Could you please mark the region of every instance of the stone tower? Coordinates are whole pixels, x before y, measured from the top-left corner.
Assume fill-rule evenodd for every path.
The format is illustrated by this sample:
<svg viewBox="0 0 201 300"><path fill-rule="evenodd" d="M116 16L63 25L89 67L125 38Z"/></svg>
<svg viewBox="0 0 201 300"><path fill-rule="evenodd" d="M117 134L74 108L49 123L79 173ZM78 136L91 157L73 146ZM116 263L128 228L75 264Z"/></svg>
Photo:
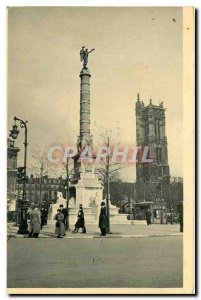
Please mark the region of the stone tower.
<svg viewBox="0 0 201 300"><path fill-rule="evenodd" d="M145 106L143 102L144 101L140 101L139 93L137 97L136 108L136 142L139 147L140 145L142 150L138 151L139 155L139 160L136 166L136 183L137 201L153 201L157 194L157 190L161 182L165 180L169 181L170 173L169 175L168 154L167 143L167 139L165 131L165 109L162 102L158 105L153 105L151 98L149 105ZM152 159L152 162L144 163L141 160L142 156L145 146L149 147L148 148L148 158Z"/></svg>

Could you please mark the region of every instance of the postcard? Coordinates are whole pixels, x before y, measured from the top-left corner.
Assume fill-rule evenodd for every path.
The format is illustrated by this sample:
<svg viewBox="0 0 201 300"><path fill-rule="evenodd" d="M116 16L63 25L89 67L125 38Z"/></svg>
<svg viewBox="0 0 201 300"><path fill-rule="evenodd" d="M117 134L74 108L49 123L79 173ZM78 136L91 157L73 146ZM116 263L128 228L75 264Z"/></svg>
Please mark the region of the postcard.
<svg viewBox="0 0 201 300"><path fill-rule="evenodd" d="M31 7L8 7L7 12L7 294L195 294L194 257L195 192L194 161L195 136L194 59L195 54L194 27L195 12L193 7Z"/></svg>

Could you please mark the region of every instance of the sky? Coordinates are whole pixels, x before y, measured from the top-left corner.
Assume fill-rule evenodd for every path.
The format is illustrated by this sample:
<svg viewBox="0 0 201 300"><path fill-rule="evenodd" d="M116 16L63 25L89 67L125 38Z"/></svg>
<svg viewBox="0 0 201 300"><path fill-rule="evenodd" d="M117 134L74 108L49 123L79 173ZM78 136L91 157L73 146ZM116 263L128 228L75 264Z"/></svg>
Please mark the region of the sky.
<svg viewBox="0 0 201 300"><path fill-rule="evenodd" d="M28 122L28 166L35 164L32 153L37 146L43 151L56 144L70 144L75 143L79 132L79 112L80 80L79 75L82 65L80 61L79 52L83 45L90 49L96 48L89 58L89 67L91 74L91 132L94 136L94 141L99 140L99 133L102 127L109 130L119 128L119 142L123 145L135 145L136 141L135 112L135 104L138 92L146 106L152 98L152 103L158 105L159 101L163 101L166 108L166 133L168 141L168 154L171 176L183 176L182 147L183 108L182 101L182 34L183 30L182 17L182 8L104 8L34 7L10 7L8 13L8 132L12 125L14 115ZM122 179L131 182L135 179L135 164L121 170ZM15 144L22 149L23 137L22 129ZM19 164L23 164L23 148L19 155Z"/></svg>

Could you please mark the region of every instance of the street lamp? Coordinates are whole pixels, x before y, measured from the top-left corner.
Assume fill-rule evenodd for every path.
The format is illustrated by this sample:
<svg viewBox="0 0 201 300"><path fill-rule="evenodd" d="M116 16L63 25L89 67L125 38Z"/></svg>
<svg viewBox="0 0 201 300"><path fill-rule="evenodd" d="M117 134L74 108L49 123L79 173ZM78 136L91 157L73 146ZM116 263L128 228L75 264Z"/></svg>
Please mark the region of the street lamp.
<svg viewBox="0 0 201 300"><path fill-rule="evenodd" d="M110 169L109 171L110 163L109 151L110 143L109 138L108 136L107 145L107 151L108 151L106 159L106 187L107 185L106 194L106 204L107 220L107 233L110 234L111 234L110 227L110 209L109 205L110 197L110 190L109 175Z"/></svg>
<svg viewBox="0 0 201 300"><path fill-rule="evenodd" d="M65 186L66 198L66 208L68 208L68 188L69 187Z"/></svg>
<svg viewBox="0 0 201 300"><path fill-rule="evenodd" d="M18 234L27 234L28 232L27 216L27 212L28 204L26 198L26 180L27 180L26 176L27 156L27 144L28 146L27 139L27 125L28 121L24 121L16 117L14 117L14 125L12 126L12 130L10 130L10 138L11 136L14 140L17 139L19 132L17 124L16 126L16 121L19 121L20 125L20 127L25 129L25 133L24 150L24 161L23 184L23 192L22 199L20 202L20 214L19 227Z"/></svg>
<svg viewBox="0 0 201 300"><path fill-rule="evenodd" d="M66 194L66 207L68 210L69 202L69 189L70 173L72 172L69 172L69 158L67 158L66 163L66 183L67 185L65 186Z"/></svg>
<svg viewBox="0 0 201 300"><path fill-rule="evenodd" d="M161 177L161 224L163 224L163 189L162 180L163 180Z"/></svg>
<svg viewBox="0 0 201 300"><path fill-rule="evenodd" d="M159 197L160 201L160 212L161 210L160 215L160 223L163 224L163 185L162 180L163 182L163 177L159 177L158 179L160 180L160 199Z"/></svg>

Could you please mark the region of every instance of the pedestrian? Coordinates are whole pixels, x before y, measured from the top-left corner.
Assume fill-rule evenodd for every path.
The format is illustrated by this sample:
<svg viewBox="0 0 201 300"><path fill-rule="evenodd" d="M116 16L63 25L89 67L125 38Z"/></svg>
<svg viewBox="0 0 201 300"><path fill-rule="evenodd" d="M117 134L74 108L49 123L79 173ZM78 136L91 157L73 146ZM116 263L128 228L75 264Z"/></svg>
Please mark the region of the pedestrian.
<svg viewBox="0 0 201 300"><path fill-rule="evenodd" d="M180 201L177 206L177 208L179 216L178 221L179 219L180 227L180 232L183 232L183 202Z"/></svg>
<svg viewBox="0 0 201 300"><path fill-rule="evenodd" d="M66 230L70 230L69 223L69 208L66 208L66 214L67 212L66 221Z"/></svg>
<svg viewBox="0 0 201 300"><path fill-rule="evenodd" d="M44 223L45 221L44 225L47 225L48 213L48 209L46 208L44 208L44 213L45 219Z"/></svg>
<svg viewBox="0 0 201 300"><path fill-rule="evenodd" d="M41 231L43 227L45 225L46 217L46 213L44 208L42 208L41 211Z"/></svg>
<svg viewBox="0 0 201 300"><path fill-rule="evenodd" d="M166 223L169 224L167 223L171 223L171 214L169 213L167 213L167 219Z"/></svg>
<svg viewBox="0 0 201 300"><path fill-rule="evenodd" d="M146 212L146 217L147 225L151 225L151 211L148 209Z"/></svg>
<svg viewBox="0 0 201 300"><path fill-rule="evenodd" d="M64 215L64 224L65 230L68 230L69 229L68 214L68 209L63 207L63 204L60 204L61 213Z"/></svg>
<svg viewBox="0 0 201 300"><path fill-rule="evenodd" d="M37 206L34 206L34 207L30 213L30 228L29 237L39 238L38 237L40 232L41 226L41 217L40 212Z"/></svg>
<svg viewBox="0 0 201 300"><path fill-rule="evenodd" d="M32 235L30 234L31 230L30 219L30 214L33 208L33 204L32 203L31 208L28 209L27 214L27 221L28 227L29 235Z"/></svg>
<svg viewBox="0 0 201 300"><path fill-rule="evenodd" d="M81 227L82 229L82 233L86 233L85 221L84 217L84 213L83 208L81 203L79 206L79 209L77 217L77 221L75 225L75 229L74 229L73 233L77 233Z"/></svg>
<svg viewBox="0 0 201 300"><path fill-rule="evenodd" d="M101 233L100 235L102 236L106 236L107 221L107 217L106 212L105 202L101 202L101 208L99 218L99 226Z"/></svg>
<svg viewBox="0 0 201 300"><path fill-rule="evenodd" d="M58 238L63 238L61 237L66 235L65 231L64 222L64 216L61 211L61 209L58 209L54 219L56 220L55 227L55 234L57 237Z"/></svg>

